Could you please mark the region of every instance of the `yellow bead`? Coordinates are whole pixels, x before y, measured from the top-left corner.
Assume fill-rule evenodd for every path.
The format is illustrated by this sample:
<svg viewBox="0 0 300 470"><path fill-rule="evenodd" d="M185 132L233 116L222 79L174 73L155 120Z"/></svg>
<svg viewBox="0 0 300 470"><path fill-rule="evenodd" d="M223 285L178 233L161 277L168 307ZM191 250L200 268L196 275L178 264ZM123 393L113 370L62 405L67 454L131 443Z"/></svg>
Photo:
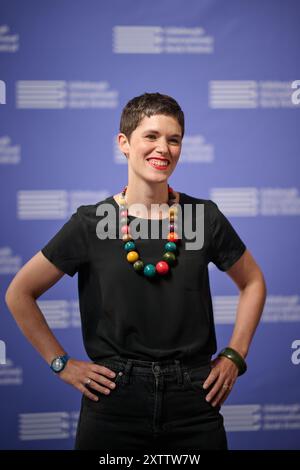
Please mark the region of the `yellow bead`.
<svg viewBox="0 0 300 470"><path fill-rule="evenodd" d="M174 222L178 220L178 216L177 214L173 214L172 216L172 213L169 217L170 222Z"/></svg>
<svg viewBox="0 0 300 470"><path fill-rule="evenodd" d="M127 260L131 263L133 263L139 259L139 254L135 251L130 251L127 255Z"/></svg>
<svg viewBox="0 0 300 470"><path fill-rule="evenodd" d="M178 210L177 206L171 206L169 210L169 213L173 215L176 214L178 214Z"/></svg>

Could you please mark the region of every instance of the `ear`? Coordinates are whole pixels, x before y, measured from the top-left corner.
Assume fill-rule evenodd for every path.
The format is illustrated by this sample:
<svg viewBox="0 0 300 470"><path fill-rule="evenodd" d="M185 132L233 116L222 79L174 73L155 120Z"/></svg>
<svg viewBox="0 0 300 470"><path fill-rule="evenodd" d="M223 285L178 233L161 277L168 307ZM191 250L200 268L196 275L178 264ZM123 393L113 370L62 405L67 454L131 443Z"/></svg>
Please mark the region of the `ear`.
<svg viewBox="0 0 300 470"><path fill-rule="evenodd" d="M125 154L126 158L128 158L129 151L130 149L130 145L126 136L124 133L118 133L117 138L118 145L122 153Z"/></svg>

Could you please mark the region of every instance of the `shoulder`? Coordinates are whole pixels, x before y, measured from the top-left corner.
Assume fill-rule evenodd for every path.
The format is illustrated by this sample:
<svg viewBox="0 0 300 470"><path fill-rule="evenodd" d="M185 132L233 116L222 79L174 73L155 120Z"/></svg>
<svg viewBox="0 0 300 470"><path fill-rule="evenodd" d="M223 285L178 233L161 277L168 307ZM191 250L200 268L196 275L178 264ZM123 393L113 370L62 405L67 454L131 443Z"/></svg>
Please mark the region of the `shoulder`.
<svg viewBox="0 0 300 470"><path fill-rule="evenodd" d="M192 205L194 214L196 211L195 207L199 204L204 206L204 217L206 230L211 229L219 222L219 220L224 218L223 213L219 209L218 205L210 199L200 197L192 196L184 193L180 193L182 194L181 199L181 204L183 205L187 204L188 205Z"/></svg>
<svg viewBox="0 0 300 470"><path fill-rule="evenodd" d="M205 210L208 211L214 211L217 206L212 200L194 196L189 195L185 193L181 193L181 203L184 204L190 204L194 205L198 204L202 204L205 206Z"/></svg>
<svg viewBox="0 0 300 470"><path fill-rule="evenodd" d="M110 196L97 202L93 204L85 205L81 205L76 208L75 214L78 219L81 223L87 227L92 226L94 227L95 223L99 222L99 218L104 212L100 210L102 205L103 206L108 204L112 207L114 207L113 196Z"/></svg>

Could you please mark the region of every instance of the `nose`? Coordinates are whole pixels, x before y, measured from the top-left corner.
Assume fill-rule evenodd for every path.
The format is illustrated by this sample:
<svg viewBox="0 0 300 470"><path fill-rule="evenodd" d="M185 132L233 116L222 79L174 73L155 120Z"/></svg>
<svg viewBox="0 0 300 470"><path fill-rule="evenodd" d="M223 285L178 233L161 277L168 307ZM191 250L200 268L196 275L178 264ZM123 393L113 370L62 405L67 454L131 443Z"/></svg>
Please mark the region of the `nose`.
<svg viewBox="0 0 300 470"><path fill-rule="evenodd" d="M158 153L164 154L168 154L168 147L167 143L165 139L161 139L158 143L157 147L156 149Z"/></svg>

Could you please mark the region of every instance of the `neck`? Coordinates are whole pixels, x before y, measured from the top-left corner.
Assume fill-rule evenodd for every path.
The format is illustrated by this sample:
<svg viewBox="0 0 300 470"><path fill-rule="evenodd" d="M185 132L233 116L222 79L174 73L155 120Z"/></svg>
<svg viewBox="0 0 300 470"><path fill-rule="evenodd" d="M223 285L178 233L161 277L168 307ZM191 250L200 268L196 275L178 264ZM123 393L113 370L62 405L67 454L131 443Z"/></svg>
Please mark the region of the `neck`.
<svg viewBox="0 0 300 470"><path fill-rule="evenodd" d="M142 180L134 181L134 184L129 181L127 188L125 197L129 210L129 214L133 215L137 215L135 210L130 210L130 206L133 204L141 204L145 206L147 213L143 215L148 218L151 214L154 215L158 215L159 211L155 211L152 206L152 214L151 211L151 204L167 204L168 200L168 183L169 182L165 181L161 183L150 184ZM166 215L165 211L163 214Z"/></svg>

